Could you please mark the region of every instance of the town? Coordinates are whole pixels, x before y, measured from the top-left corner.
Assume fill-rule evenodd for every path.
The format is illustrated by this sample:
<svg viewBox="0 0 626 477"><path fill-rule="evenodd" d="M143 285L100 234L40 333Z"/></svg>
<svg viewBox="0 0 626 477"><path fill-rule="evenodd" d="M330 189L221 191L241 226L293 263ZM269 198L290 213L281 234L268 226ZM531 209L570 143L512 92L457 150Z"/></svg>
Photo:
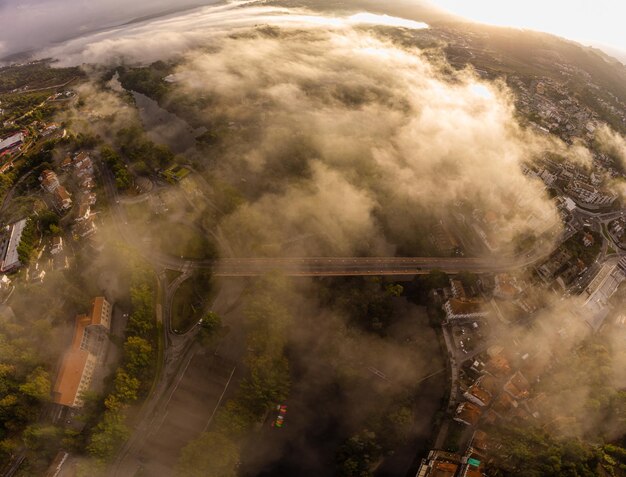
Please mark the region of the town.
<svg viewBox="0 0 626 477"><path fill-rule="evenodd" d="M520 129L568 153L545 152L519 163L521 177L545 194L549 211L533 214L522 196L512 189L505 208L518 211L508 242L502 240L507 217L494 210L494 201L481 201L461 190L446 210L426 219L413 248L394 244L395 256L369 256L370 237L358 233L362 248L344 248L339 256L302 256L306 241L341 241L322 216L312 215L329 233L312 234L297 208L284 214L298 224L288 230L288 240L275 240L250 204L264 194L235 166L222 176L213 168L225 155L222 145L258 139L269 113L237 123L220 116L202 124L200 111L220 103L209 93L190 100L179 88L178 61L95 69L63 68L45 59L0 68L0 327L8 358L0 366L5 414L0 429L2 476L41 475L67 477L91 468L100 475L171 475L175 467L188 473L207 452L202 440L223 451L231 475L256 475L253 461L310 440L329 453L325 440L335 427L342 436L329 438L339 450L322 465L336 465L340 475L388 475L386 469L404 465L414 477L485 477L519 470L529 458L582 468L591 462L606 475L616 475L623 449L600 433L592 444L582 444L583 411L613 418L607 409L621 398L604 367L591 379L596 391L577 396L581 406L567 405L570 380L585 381L584 367L604 359L611 342L626 338L626 206L623 195L626 165L600 138L626 131L626 103L565 54L552 67L513 71L490 34L444 26L415 31L406 44L424 46L424 56L442 54L448 66L478 84L494 84L510 93ZM386 403L370 415L352 401L348 412L338 404L305 422L306 405L321 388L328 393L324 408L372 393ZM442 356L421 368L415 364L410 384L399 377L400 356L419 356L420 332ZM325 166L282 165L270 164L270 177L306 177L327 174ZM443 397L435 396L432 415L422 416L414 404L435 379L441 379ZM289 132L282 140L306 143L288 154L298 160L310 153L303 135ZM257 98L237 99L231 108L248 112L264 102ZM245 256L237 256L236 239L256 234ZM283 192L296 203L299 194L271 184L268 197ZM403 425L423 434L395 439ZM364 422L341 422L342 414L354 411ZM32 340L20 341L21 326L32 329ZM340 188L340 181L330 173L326 189ZM308 373L327 382L302 385ZM371 201L366 193L354 199L357 208ZM302 349L320 356L315 367L304 354ZM245 224L231 220L235 210L243 213ZM243 163L262 153L241 153ZM382 218L373 229L392 227ZM321 187L303 187L315 197Z"/></svg>

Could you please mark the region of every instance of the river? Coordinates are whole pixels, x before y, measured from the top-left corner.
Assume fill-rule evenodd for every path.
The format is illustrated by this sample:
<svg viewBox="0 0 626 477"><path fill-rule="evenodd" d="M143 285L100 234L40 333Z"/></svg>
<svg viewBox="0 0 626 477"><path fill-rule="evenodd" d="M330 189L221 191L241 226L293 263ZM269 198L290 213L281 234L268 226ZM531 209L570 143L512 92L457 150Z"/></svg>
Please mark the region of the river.
<svg viewBox="0 0 626 477"><path fill-rule="evenodd" d="M156 101L143 94L129 90L135 101L144 128L149 138L155 143L167 145L176 154L182 154L196 146L196 138L207 130L204 127L195 129L189 125L186 121L162 108ZM107 85L113 90L119 92L125 91L119 80L119 75L116 73Z"/></svg>
<svg viewBox="0 0 626 477"><path fill-rule="evenodd" d="M206 128L202 128L194 129L184 120L162 108L157 102L146 96L137 92L131 91L134 98L144 127L150 139L156 143L168 145L175 154L182 154L195 147L197 137L206 131Z"/></svg>

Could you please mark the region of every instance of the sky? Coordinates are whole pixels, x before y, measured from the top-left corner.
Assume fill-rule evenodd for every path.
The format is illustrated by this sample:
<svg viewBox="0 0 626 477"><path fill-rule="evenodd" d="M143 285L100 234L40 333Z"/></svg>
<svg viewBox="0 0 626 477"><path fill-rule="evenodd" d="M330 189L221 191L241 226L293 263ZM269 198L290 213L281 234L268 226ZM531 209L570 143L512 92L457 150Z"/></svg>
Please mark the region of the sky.
<svg viewBox="0 0 626 477"><path fill-rule="evenodd" d="M626 3L619 0L512 0L395 0L387 2L369 2L365 0L352 0L344 2L358 9L368 5L375 5L377 11L391 10L395 7L402 6L404 12L414 20L415 16L409 14L414 6L416 13L427 3L471 20L491 24L524 28L548 32L586 44L602 47L608 52L626 61L626 35L623 29L623 20L626 16ZM136 0L132 2L121 0L0 0L0 57L32 49L42 48L53 42L85 32L120 23L142 16L191 5L215 3L219 0Z"/></svg>
<svg viewBox="0 0 626 477"><path fill-rule="evenodd" d="M605 46L609 50L618 50L626 54L626 31L623 26L626 15L626 3L622 0L520 0L511 1L493 0L432 0L431 4L468 19L484 23L530 29L546 32L580 42L586 45Z"/></svg>

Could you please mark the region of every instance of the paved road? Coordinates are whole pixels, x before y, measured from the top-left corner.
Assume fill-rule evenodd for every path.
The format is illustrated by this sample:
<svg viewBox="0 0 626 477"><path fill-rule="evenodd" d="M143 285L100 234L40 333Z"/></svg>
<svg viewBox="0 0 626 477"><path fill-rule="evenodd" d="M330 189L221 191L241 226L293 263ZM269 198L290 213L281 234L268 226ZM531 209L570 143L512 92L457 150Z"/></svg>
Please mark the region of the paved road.
<svg viewBox="0 0 626 477"><path fill-rule="evenodd" d="M467 270L478 273L509 270L519 266L518 262L508 261L498 262L487 259L463 258L409 257L331 257L309 258L295 257L297 258L225 258L213 261L197 261L190 265L196 268L212 268L214 276L252 276L261 275L274 271L279 271L287 275L296 276L338 276L361 275L405 275L424 274L436 269L451 273Z"/></svg>

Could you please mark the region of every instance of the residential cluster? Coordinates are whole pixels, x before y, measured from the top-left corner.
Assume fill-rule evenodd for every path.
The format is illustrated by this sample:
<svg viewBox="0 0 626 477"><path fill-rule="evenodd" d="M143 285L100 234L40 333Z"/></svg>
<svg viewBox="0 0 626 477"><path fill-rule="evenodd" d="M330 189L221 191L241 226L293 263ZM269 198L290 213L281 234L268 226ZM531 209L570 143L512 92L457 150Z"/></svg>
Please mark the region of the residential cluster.
<svg viewBox="0 0 626 477"><path fill-rule="evenodd" d="M535 268L531 278L523 278L512 273L475 276L475 284L463 283L460 276L450 278L448 287L432 290L431 297L441 305L445 317L442 324L443 337L448 353L451 377L451 386L448 404L448 416L440 428L435 447L421 463L416 477L439 477L484 476L485 466L497 452L497 442L489 436L490 425L512 422L533 422L540 427L546 425L545 417L547 396L537 386L552 360L536 343L500 343L498 337L514 322L525 322L527 326L534 326L532 318L542 307L540 296L537 292L537 284L543 282L557 292L567 291L560 284L570 280L566 276L570 267L579 267L570 248L560 247L546 261ZM611 309L610 299L626 278L626 257L616 256L595 267L588 267L592 272L579 296L580 306L570 310L557 330L553 331L554 353L558 355L558 342L567 338L573 323L584 323L591 333L598 331L605 321ZM598 235L583 232L572 236L580 250L584 250L594 244ZM449 438L453 434L455 452L450 452ZM616 323L626 323L626 319L620 314ZM566 424L568 416L563 415L561 421ZM455 426L458 436L449 430Z"/></svg>

